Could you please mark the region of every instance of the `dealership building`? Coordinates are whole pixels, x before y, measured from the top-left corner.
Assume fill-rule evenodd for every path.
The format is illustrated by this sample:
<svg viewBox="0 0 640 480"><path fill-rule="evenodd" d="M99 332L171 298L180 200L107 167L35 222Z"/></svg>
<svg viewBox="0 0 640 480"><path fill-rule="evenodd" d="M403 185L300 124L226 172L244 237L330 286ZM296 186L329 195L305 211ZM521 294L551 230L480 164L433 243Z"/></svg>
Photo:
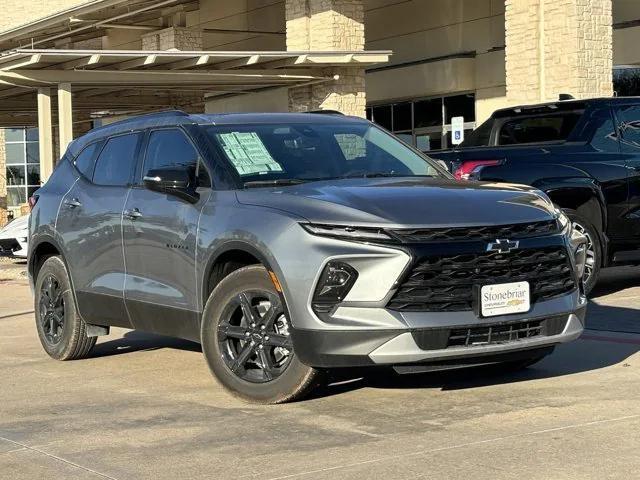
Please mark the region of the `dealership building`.
<svg viewBox="0 0 640 480"><path fill-rule="evenodd" d="M640 57L640 0L189 0L4 0L0 26L0 224L18 213L30 194L49 176L60 153L72 139L100 123L135 114L169 108L200 112L339 110L347 114L366 116L423 151L450 146L451 118L464 116L464 129L473 129L496 109L510 105L555 100L561 92L580 98L635 93L633 80Z"/></svg>

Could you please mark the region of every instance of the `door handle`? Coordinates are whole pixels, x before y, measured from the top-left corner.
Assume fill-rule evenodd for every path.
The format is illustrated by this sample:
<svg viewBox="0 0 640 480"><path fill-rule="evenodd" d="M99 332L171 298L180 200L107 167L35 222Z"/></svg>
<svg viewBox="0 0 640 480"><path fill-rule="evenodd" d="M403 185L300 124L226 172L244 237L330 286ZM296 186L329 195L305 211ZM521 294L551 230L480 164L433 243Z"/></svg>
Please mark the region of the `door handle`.
<svg viewBox="0 0 640 480"><path fill-rule="evenodd" d="M82 206L82 204L77 198L73 198L69 200L65 200L64 203L67 207L72 208L74 208Z"/></svg>
<svg viewBox="0 0 640 480"><path fill-rule="evenodd" d="M140 217L142 217L142 214L137 207L129 210L125 210L123 213L124 216L132 220L134 220Z"/></svg>

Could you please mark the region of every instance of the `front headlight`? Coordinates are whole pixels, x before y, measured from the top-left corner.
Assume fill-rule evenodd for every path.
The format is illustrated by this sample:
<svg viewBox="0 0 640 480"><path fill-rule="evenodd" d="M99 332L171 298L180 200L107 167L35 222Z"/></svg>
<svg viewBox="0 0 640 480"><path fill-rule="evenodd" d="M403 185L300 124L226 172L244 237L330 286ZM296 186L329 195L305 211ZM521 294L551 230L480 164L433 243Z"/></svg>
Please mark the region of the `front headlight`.
<svg viewBox="0 0 640 480"><path fill-rule="evenodd" d="M380 228L342 226L332 225L304 224L300 224L305 230L312 234L316 235L349 240L388 242L394 240Z"/></svg>

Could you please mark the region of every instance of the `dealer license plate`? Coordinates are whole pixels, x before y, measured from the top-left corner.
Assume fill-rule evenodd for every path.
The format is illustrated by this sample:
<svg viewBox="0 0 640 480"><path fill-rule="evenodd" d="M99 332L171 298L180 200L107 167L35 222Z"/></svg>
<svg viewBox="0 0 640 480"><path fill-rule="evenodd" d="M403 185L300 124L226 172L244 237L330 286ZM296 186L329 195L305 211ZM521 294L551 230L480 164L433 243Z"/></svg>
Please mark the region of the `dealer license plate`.
<svg viewBox="0 0 640 480"><path fill-rule="evenodd" d="M481 315L487 317L526 312L530 310L530 287L527 281L510 283L487 285L481 287L480 295Z"/></svg>

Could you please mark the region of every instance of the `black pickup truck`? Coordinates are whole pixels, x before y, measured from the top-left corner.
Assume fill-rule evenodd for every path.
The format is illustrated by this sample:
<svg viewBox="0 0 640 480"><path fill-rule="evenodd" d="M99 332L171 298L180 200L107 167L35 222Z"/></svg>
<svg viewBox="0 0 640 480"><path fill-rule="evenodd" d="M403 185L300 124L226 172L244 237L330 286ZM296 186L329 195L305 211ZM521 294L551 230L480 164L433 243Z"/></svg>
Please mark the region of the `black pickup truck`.
<svg viewBox="0 0 640 480"><path fill-rule="evenodd" d="M527 184L544 191L589 239L587 267L585 273L585 288L588 292L595 284L601 267L617 264L640 264L640 96L581 100L569 100L535 105L512 107L496 111L490 118L475 130L456 149L430 152L430 156L448 163L457 179Z"/></svg>

